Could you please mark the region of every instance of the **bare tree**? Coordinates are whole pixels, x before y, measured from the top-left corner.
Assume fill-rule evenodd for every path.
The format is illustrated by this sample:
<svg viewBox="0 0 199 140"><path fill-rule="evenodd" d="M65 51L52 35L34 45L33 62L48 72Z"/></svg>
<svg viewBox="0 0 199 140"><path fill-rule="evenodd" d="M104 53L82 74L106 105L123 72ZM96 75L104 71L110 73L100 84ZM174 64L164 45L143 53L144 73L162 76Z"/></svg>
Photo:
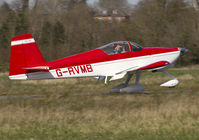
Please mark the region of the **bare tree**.
<svg viewBox="0 0 199 140"><path fill-rule="evenodd" d="M99 6L100 7L104 9L124 9L128 7L128 1L126 0L99 0L98 4Z"/></svg>
<svg viewBox="0 0 199 140"><path fill-rule="evenodd" d="M22 0L22 5L23 5L22 9L25 13L26 12L29 10L29 0Z"/></svg>

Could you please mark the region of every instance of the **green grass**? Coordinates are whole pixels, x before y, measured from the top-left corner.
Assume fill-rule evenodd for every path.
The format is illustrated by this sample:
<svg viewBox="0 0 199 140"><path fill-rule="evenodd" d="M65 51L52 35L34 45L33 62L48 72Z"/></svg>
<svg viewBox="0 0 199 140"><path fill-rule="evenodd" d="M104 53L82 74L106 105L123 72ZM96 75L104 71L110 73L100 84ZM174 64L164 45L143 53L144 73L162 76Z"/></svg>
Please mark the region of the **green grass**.
<svg viewBox="0 0 199 140"><path fill-rule="evenodd" d="M7 78L7 74L0 74L0 98L5 95L15 97L4 100L0 99L0 140L20 140L22 139L33 140L80 139L101 140L114 139L157 140L195 140L199 139L199 79L199 70L196 68L185 68L181 69L175 69L168 71L179 78L180 83L178 87L170 89L158 86L169 78L160 73L143 73L141 83L146 85L146 92L151 94L108 94L108 89L124 81L125 79L111 82L109 85L104 85L102 81L98 82L94 79L74 79L56 80L34 81L11 81ZM44 95L40 98L23 98L24 95Z"/></svg>

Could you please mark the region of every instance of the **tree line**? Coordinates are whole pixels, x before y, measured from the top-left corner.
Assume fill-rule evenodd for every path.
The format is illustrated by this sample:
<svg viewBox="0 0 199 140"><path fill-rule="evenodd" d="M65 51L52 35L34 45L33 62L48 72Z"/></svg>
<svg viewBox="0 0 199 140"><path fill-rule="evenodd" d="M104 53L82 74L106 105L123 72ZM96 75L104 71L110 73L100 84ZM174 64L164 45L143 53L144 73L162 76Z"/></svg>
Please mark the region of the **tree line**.
<svg viewBox="0 0 199 140"><path fill-rule="evenodd" d="M0 8L0 71L8 70L9 65L10 45L11 38L18 35L28 33L33 34L40 49L46 60L49 61L96 48L113 41L126 40L133 41L145 47L159 46L166 47L164 46L173 47L181 47L189 49L189 53L177 62L178 65L182 65L199 64L199 11L197 11L191 6L183 0L140 0L138 4L134 6L128 4L127 0L100 0L95 5L91 6L87 4L87 0L34 0L31 4L29 0L16 0L11 3L3 3ZM125 22L116 22L110 23L98 21L93 18L96 13L97 9L117 9L125 11L130 16L130 20Z"/></svg>

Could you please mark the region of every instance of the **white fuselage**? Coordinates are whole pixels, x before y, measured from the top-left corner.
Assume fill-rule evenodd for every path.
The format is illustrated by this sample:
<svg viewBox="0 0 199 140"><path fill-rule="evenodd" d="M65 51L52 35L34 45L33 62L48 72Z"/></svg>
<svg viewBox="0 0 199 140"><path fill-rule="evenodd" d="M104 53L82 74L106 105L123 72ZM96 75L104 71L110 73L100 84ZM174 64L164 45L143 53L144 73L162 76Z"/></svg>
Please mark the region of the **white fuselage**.
<svg viewBox="0 0 199 140"><path fill-rule="evenodd" d="M170 64L176 61L180 55L180 51L179 50L177 51L162 53L158 54L135 57L124 59L110 61L95 63L84 65L74 66L49 70L49 72L37 72L12 76L8 77L11 79L26 80L31 80L50 79L71 78L82 77L89 77L110 76L114 76L120 73L132 71L134 71L142 67L161 61L168 61Z"/></svg>

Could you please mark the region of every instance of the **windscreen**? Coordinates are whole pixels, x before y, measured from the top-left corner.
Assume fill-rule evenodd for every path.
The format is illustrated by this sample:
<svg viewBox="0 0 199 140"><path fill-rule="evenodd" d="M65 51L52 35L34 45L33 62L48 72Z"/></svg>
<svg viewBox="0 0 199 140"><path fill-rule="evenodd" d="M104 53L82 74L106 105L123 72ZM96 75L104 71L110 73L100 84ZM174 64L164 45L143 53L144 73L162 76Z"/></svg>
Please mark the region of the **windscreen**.
<svg viewBox="0 0 199 140"><path fill-rule="evenodd" d="M132 47L133 52L140 51L142 50L142 46L141 46L138 44L134 42L130 42L130 43Z"/></svg>

